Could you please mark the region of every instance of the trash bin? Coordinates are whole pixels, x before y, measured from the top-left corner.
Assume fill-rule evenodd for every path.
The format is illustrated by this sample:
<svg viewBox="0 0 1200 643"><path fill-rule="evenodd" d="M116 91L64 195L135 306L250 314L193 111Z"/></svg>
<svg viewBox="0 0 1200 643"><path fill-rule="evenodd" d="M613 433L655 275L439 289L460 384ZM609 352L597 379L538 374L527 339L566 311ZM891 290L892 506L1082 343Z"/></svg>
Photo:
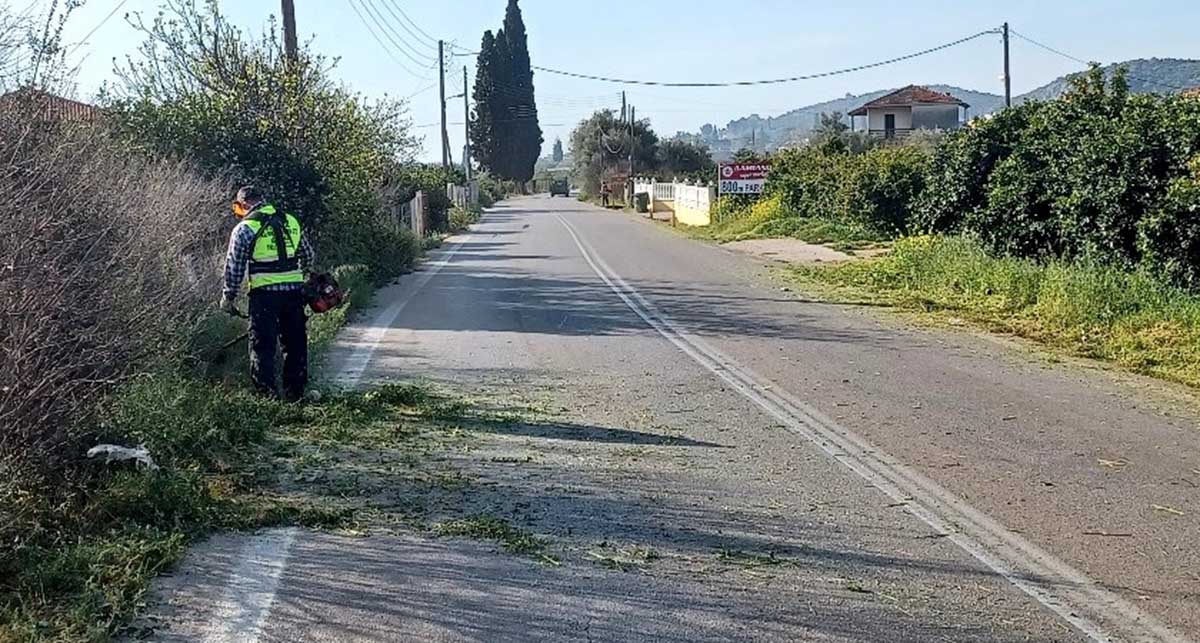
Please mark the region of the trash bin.
<svg viewBox="0 0 1200 643"><path fill-rule="evenodd" d="M640 192L635 194L635 199L634 197L636 211L640 213L645 213L649 212L650 196L647 192Z"/></svg>

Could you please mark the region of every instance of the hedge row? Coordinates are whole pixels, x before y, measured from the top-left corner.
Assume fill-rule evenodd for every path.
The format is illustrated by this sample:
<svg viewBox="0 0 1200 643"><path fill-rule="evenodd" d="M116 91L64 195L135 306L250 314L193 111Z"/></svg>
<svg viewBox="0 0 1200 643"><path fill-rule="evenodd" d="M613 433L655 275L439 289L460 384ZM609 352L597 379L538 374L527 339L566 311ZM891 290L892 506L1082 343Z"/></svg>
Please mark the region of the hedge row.
<svg viewBox="0 0 1200 643"><path fill-rule="evenodd" d="M893 237L916 232L961 233L977 238L988 250L1004 255L1039 259L1085 260L1124 268L1145 267L1175 284L1191 288L1200 286L1200 113L1200 99L1177 96L1131 95L1121 72L1107 82L1097 69L1076 79L1065 97L1051 102L1031 102L972 123L932 144L883 146L856 153L838 137L777 155L766 192L783 200L781 216L829 220L856 228L863 237Z"/></svg>

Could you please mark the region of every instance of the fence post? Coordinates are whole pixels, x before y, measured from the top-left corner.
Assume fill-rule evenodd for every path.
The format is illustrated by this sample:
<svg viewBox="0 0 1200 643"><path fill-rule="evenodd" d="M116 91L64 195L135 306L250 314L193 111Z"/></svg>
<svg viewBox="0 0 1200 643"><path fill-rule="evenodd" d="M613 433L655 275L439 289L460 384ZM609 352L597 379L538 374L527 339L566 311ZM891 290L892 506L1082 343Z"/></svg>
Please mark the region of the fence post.
<svg viewBox="0 0 1200 643"><path fill-rule="evenodd" d="M655 205L657 180L655 176L650 178L649 198L648 217L653 219L655 209Z"/></svg>
<svg viewBox="0 0 1200 643"><path fill-rule="evenodd" d="M673 176L672 187L672 201L671 218L670 222L673 228L677 226L676 212L679 206L679 198L680 194L678 189L678 185L675 178Z"/></svg>
<svg viewBox="0 0 1200 643"><path fill-rule="evenodd" d="M716 187L712 186L707 186L707 201L706 206L708 222L708 226L712 224L712 213L713 205L717 199Z"/></svg>
<svg viewBox="0 0 1200 643"><path fill-rule="evenodd" d="M412 216L412 223L413 233L419 238L424 238L425 221L426 199L423 191L418 191L415 196L413 201Z"/></svg>

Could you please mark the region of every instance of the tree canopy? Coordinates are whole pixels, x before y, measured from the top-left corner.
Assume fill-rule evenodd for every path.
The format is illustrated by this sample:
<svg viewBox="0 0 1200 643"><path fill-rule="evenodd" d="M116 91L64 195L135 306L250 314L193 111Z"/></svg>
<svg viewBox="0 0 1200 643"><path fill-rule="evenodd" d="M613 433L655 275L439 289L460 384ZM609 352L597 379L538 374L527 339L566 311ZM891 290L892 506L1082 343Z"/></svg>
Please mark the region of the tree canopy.
<svg viewBox="0 0 1200 643"><path fill-rule="evenodd" d="M483 169L502 178L524 183L532 178L543 140L538 118L526 30L517 0L509 0L502 28L494 34L485 31L478 58L476 79L474 87L475 115L470 131L473 149L478 150L477 157Z"/></svg>

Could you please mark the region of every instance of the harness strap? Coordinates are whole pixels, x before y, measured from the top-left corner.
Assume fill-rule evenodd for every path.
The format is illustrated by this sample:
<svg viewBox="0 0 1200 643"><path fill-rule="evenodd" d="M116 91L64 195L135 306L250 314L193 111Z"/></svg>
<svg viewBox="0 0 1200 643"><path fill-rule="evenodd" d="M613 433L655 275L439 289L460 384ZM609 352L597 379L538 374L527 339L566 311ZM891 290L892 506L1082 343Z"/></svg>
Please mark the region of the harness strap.
<svg viewBox="0 0 1200 643"><path fill-rule="evenodd" d="M248 217L258 221L262 224L256 232L252 246L256 245L258 240L269 227L273 234L276 243L278 259L279 262L285 262L289 259L287 255L287 245L284 241L291 238L284 228L285 218L278 210L274 213L269 215L257 210Z"/></svg>

